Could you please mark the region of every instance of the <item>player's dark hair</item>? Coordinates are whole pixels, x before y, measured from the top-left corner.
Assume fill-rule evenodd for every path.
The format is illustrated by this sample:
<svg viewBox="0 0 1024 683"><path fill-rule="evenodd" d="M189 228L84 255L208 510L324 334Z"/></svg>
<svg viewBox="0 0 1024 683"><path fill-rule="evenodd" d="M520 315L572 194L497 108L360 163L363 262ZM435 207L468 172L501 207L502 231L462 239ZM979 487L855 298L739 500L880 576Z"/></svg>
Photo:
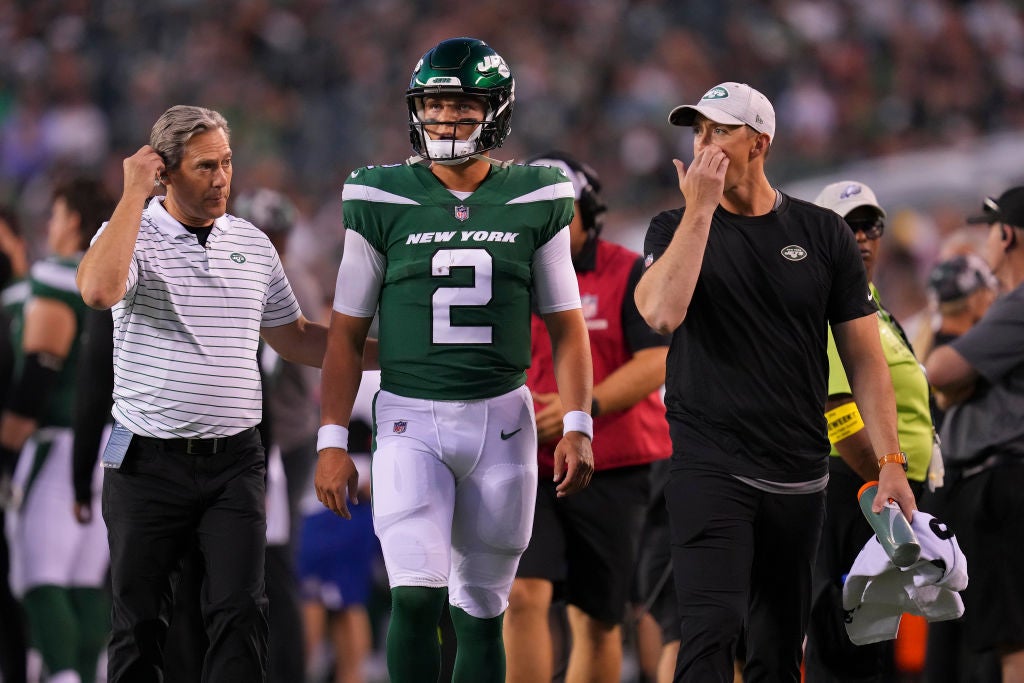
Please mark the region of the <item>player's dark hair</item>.
<svg viewBox="0 0 1024 683"><path fill-rule="evenodd" d="M80 234L79 249L83 251L88 249L92 238L104 222L110 219L115 206L114 200L103 184L95 178L78 177L59 183L53 191L53 199L63 199L69 210L80 216Z"/></svg>

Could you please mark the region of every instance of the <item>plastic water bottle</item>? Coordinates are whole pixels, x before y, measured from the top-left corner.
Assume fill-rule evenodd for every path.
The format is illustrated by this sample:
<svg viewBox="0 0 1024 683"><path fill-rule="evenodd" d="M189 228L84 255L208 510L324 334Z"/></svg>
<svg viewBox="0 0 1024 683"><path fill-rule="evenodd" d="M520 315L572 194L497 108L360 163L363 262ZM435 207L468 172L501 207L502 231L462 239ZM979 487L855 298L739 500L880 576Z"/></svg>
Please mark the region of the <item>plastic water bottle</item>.
<svg viewBox="0 0 1024 683"><path fill-rule="evenodd" d="M872 481L863 485L858 493L858 499L862 512L871 525L884 550L896 567L909 567L919 559L921 550L920 545L915 533L898 505L892 501L887 502L880 513L873 512L872 507L877 493L878 481Z"/></svg>

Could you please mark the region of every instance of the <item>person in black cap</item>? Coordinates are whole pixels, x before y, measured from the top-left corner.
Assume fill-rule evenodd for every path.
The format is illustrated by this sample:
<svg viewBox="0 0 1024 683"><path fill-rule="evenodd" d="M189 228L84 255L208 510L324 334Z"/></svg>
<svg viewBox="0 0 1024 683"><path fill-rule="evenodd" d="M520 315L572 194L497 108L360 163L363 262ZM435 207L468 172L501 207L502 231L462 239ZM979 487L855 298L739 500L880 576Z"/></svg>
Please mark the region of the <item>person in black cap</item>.
<svg viewBox="0 0 1024 683"><path fill-rule="evenodd" d="M936 315L933 332L925 344L914 344L921 358L926 358L934 348L950 342L971 328L985 313L997 294L998 283L984 259L973 253L955 254L936 264L929 273L928 289Z"/></svg>
<svg viewBox="0 0 1024 683"><path fill-rule="evenodd" d="M950 256L936 264L929 273L928 288L932 307L935 313L934 329L928 329L915 346L921 360L926 360L933 351L959 337L980 320L994 300L998 290L998 283L984 259L975 253L968 251ZM963 619L928 623L924 676L929 683L958 683L967 679L980 683L996 683L1001 680L998 659L991 652L980 655L972 652L967 644L967 635ZM924 491L919 501L921 508L941 519L947 519L947 496L950 485ZM937 429L941 427L945 412L932 402L933 419Z"/></svg>
<svg viewBox="0 0 1024 683"><path fill-rule="evenodd" d="M984 253L1005 294L995 301L977 324L948 345L937 348L926 361L927 374L936 391L940 406L948 410L940 432L949 488L947 518L971 564L971 582L963 597L966 609L965 624L969 642L974 650L998 652L1004 681L1024 681L1024 588L1018 570L1024 560L1024 514L1024 393L1024 186L1009 189L997 199L986 198L982 215L969 220L990 225Z"/></svg>
<svg viewBox="0 0 1024 683"><path fill-rule="evenodd" d="M669 122L692 128L694 157L689 167L674 159L685 206L659 214L652 220L645 242L646 271L635 290L639 312L656 331L673 334L667 363L666 406L673 446L670 478L666 490L681 638L675 678L684 681L732 681L737 644L745 632L746 658L743 675L746 681L799 681L803 639L809 616L812 570L823 523L829 449L824 412L828 386L827 327L831 326L878 461L878 512L884 500L895 499L909 520L917 506L905 474L906 457L900 448L892 384L880 341L875 308L854 234L838 214L776 191L765 174L765 159L775 138L775 114L769 99L748 85L730 82L711 88L696 105L676 107Z"/></svg>

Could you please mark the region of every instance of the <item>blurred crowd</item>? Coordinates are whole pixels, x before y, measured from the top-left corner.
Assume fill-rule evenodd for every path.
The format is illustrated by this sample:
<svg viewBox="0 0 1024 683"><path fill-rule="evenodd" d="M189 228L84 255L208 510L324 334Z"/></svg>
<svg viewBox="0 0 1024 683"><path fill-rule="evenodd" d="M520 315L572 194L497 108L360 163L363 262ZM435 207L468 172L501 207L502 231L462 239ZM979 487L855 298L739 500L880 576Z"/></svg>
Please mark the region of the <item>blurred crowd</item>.
<svg viewBox="0 0 1024 683"><path fill-rule="evenodd" d="M302 306L311 319L325 317L341 252L341 185L352 170L363 165L400 162L411 154L404 95L414 63L427 47L455 34L485 39L509 61L518 84L511 141L496 157L523 159L543 149L562 149L586 158L599 172L607 205L605 236L638 249L651 216L681 202L671 158L690 159L691 137L665 120L669 111L724 80L749 82L775 102L779 124L767 170L772 181L781 187L863 162L934 150L979 150L983 141L1014 133L1024 138L1024 10L1015 0L566 0L449 0L444 3L404 0L0 0L0 205L14 208L28 245L30 263L43 255L53 190L63 179L84 174L100 177L115 197L121 192L122 160L147 142L152 122L171 104L193 104L220 110L231 123L236 195L255 188L272 188L292 199L299 225L290 237L289 260L315 278L310 288L324 306ZM927 296L928 273L939 259L977 250L987 228L966 228L963 216L979 212L980 195L971 191L971 202L918 205L873 182L890 215L876 282L911 337L925 339L939 306ZM993 178L993 193L1024 177ZM317 662L316 644L307 644L313 669L328 666ZM345 628L323 622L326 631Z"/></svg>
<svg viewBox="0 0 1024 683"><path fill-rule="evenodd" d="M171 103L197 104L222 111L232 123L239 172L235 188L262 186L287 192L328 241L340 222L339 190L345 175L358 166L399 161L410 155L403 95L413 65L426 46L454 34L474 35L492 43L512 65L517 81L515 136L500 156L522 158L539 149L559 148L586 155L607 182L609 237L621 230L643 231L650 216L677 201L671 157L689 155L689 135L666 124L666 112L723 80L749 81L775 102L781 126L769 169L778 185L854 161L924 149L969 146L984 136L1024 128L1024 22L1018 4L1007 0L766 0L759 2L684 0L481 0L432 3L415 0L225 0L213 4L199 0L59 0L0 2L0 203L16 204L32 238L40 231L54 179L71 169L100 172L118 192L121 160L146 142L149 124ZM331 285L333 264L323 265L323 280Z"/></svg>

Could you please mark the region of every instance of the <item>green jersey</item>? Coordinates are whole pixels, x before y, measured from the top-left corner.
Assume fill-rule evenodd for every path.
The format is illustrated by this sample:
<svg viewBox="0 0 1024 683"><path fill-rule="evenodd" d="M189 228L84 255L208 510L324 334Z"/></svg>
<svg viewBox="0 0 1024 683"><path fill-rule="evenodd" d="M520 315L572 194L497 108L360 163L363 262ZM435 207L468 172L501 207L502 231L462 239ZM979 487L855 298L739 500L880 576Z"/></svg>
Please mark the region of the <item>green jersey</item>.
<svg viewBox="0 0 1024 683"><path fill-rule="evenodd" d="M381 385L384 390L407 397L446 400L473 400L501 395L523 384L530 361L530 329L531 297L537 295L541 312L579 307L578 290L573 304L567 296L555 302L534 287L548 275L535 270L547 267L534 256L571 222L574 196L571 183L559 169L525 166L492 167L486 180L469 196L461 200L444 187L428 168L419 164L361 168L350 174L343 191L344 227L362 237L378 262ZM344 292L346 273L344 266L339 278L339 293ZM568 263L568 274L575 286L575 275Z"/></svg>
<svg viewBox="0 0 1024 683"><path fill-rule="evenodd" d="M28 278L21 278L10 282L0 293L0 305L3 309L4 314L9 322L9 339L11 347L18 356L16 368L20 367L20 356L23 322L23 307L31 291L31 284Z"/></svg>
<svg viewBox="0 0 1024 683"><path fill-rule="evenodd" d="M67 305L74 313L76 328L75 337L47 403L47 407L39 422L39 426L71 427L74 400L79 349L84 316L87 308L80 294L75 281L76 270L80 260L80 256L73 258L49 257L32 265L29 276L28 305L32 299L45 298L56 300ZM15 349L18 356L15 372L16 377L20 374L24 354L19 336ZM20 329L24 326L20 320L15 325Z"/></svg>
<svg viewBox="0 0 1024 683"><path fill-rule="evenodd" d="M881 305L878 293L872 283L871 290L873 297L879 308L878 325L883 350L892 378L897 410L899 444L908 457L908 479L915 481L925 481L933 447L933 429L929 401L929 386L923 369L888 312ZM829 379L829 395L852 394L848 378L838 353L831 328L828 337ZM839 456L837 449L832 445L831 456Z"/></svg>

